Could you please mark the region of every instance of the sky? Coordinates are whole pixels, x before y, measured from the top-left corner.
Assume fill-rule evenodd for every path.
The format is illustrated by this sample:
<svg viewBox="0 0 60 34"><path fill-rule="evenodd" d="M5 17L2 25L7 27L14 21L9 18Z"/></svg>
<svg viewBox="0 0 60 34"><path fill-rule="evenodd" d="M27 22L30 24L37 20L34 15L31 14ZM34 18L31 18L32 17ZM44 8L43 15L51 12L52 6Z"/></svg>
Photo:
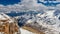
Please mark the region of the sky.
<svg viewBox="0 0 60 34"><path fill-rule="evenodd" d="M5 5L9 5L16 4L21 1L19 0L0 0L0 4Z"/></svg>
<svg viewBox="0 0 60 34"><path fill-rule="evenodd" d="M29 11L29 10L33 10L33 11L40 11L40 10L45 10L49 8L40 3L37 3L37 0L20 0L21 1L21 3L19 2L19 0L10 0L10 1L6 0L7 3L4 3L5 0L0 0L0 12L10 12L10 11L16 11L16 12L19 11L20 12L20 11ZM60 5L58 5L56 6L56 9L59 9L60 8ZM11 2L13 2L13 6ZM7 1L8 1L8 2ZM14 2L13 1L14 1ZM5 5L6 5L6 6ZM59 8L58 8L59 7Z"/></svg>
<svg viewBox="0 0 60 34"><path fill-rule="evenodd" d="M60 4L60 2L57 2L57 0L48 0L50 1L46 0L42 1L44 0L38 0L38 3L41 3L46 6L55 6L59 4ZM60 0L58 0L58 1L59 1ZM49 2L46 2L47 1Z"/></svg>
<svg viewBox="0 0 60 34"><path fill-rule="evenodd" d="M6 5L14 5L14 4L17 4L22 1L21 0L0 0L0 4L7 6ZM39 1L39 0L37 0L37 3L41 2L43 0ZM46 5L51 5L51 3L50 4L46 3ZM45 5L44 1L42 4L44 4ZM55 5L54 3L53 5ZM27 0L26 0L27 1ZM29 0L28 0L29 1Z"/></svg>

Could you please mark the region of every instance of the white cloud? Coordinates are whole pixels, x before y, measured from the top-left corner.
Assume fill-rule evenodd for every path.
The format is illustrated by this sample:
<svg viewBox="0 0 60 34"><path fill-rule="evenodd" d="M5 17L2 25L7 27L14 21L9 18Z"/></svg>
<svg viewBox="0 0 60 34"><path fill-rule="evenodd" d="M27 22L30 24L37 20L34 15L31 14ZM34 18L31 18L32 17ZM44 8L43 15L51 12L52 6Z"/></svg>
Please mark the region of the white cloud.
<svg viewBox="0 0 60 34"><path fill-rule="evenodd" d="M23 1L17 4L4 6L5 5L0 5L0 12L3 11L3 10L8 12L13 11L27 11L32 10L39 11L41 8L42 10L46 9L46 6L42 5L43 4L39 4L38 5L37 0L21 0Z"/></svg>

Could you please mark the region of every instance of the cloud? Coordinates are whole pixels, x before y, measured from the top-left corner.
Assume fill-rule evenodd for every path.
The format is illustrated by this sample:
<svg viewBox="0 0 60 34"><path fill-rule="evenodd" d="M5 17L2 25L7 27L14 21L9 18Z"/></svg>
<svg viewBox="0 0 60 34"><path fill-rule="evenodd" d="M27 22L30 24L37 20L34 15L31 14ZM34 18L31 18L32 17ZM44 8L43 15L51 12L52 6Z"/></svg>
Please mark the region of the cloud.
<svg viewBox="0 0 60 34"><path fill-rule="evenodd" d="M3 12L1 11L5 12L16 11L16 12L19 11L17 12L22 11L30 11L28 10L39 11L41 8L42 10L47 9L46 6L42 5L43 4L39 4L38 5L37 0L23 0L17 4L4 6L5 5L0 5L0 12Z"/></svg>

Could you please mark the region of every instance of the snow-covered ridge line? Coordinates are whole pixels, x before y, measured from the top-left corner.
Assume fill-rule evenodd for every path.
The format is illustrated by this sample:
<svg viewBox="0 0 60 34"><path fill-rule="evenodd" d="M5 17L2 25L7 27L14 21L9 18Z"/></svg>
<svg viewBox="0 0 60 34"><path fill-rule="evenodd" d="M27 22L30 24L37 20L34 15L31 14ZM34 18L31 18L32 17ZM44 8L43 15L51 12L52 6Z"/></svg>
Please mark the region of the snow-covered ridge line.
<svg viewBox="0 0 60 34"><path fill-rule="evenodd" d="M30 24L31 26L39 29L39 25L41 25L43 28L47 28L46 31L45 30L42 30L42 31L45 31L46 34L48 34L49 33L50 34L50 33L53 33L54 34L58 33L59 34L60 31L59 31L60 27L59 26L60 24L59 22L60 22L60 20L58 19L60 17L54 16L54 12L55 12L55 10L48 10L48 11L43 13L43 14L38 13L38 14L35 15L31 15L30 17L33 17L29 19L29 15L27 15L26 14L21 16L22 18L24 18L23 22L25 22L25 26L26 24ZM35 24L35 21L37 24ZM26 19L27 21L24 20ZM47 32L49 32L47 33ZM35 24L35 25L34 25ZM38 24L38 25L37 25Z"/></svg>
<svg viewBox="0 0 60 34"><path fill-rule="evenodd" d="M0 15L0 20L10 19L10 17L3 13L1 14Z"/></svg>

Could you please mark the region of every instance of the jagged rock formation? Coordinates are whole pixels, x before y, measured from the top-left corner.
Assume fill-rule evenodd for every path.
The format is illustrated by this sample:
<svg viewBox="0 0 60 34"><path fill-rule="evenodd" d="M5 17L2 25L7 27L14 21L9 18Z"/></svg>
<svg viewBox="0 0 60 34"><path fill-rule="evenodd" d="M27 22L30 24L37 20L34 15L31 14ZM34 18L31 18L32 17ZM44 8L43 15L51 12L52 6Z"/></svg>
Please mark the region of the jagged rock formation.
<svg viewBox="0 0 60 34"><path fill-rule="evenodd" d="M38 14L36 15L37 16L31 19L27 20L26 24L24 25L26 29L30 29L31 28L36 30L40 32L42 32L46 34L60 34L60 20L58 19L59 18L53 15L54 12L54 10L49 11L51 10L47 11L46 13L43 14ZM28 27L30 27L28 28ZM26 27L27 27L27 28ZM40 34L40 33L39 33Z"/></svg>
<svg viewBox="0 0 60 34"><path fill-rule="evenodd" d="M5 14L0 14L0 34L20 34L19 27L17 23L17 20L11 17L10 17Z"/></svg>

